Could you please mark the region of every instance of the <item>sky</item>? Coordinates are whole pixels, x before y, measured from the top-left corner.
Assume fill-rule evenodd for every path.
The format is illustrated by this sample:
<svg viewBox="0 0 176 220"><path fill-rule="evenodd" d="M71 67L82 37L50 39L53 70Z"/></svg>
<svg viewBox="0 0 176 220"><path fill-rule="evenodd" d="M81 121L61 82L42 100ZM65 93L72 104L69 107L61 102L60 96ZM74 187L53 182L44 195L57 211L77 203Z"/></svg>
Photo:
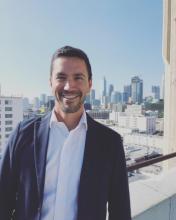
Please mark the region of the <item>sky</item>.
<svg viewBox="0 0 176 220"><path fill-rule="evenodd" d="M150 95L151 85L160 85L164 67L162 57L162 16L163 11L162 6L162 0L79 0L29 0L0 0L0 74L1 94L6 95L15 95L32 98L38 96L42 93L51 94L49 84L49 71L51 56L57 48L68 45L80 48L86 52L91 62L93 73L93 88L95 88L97 97L100 90L101 79L105 76L108 83L114 83L115 90L123 92L123 85L130 84L131 78L136 75L143 79L145 95Z"/></svg>

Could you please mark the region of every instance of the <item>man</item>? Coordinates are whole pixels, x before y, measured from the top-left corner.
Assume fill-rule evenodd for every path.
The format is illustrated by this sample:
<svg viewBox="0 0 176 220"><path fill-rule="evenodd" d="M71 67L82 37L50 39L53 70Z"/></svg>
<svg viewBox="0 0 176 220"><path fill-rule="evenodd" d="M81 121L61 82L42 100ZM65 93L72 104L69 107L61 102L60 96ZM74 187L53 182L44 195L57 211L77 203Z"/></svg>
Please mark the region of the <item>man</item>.
<svg viewBox="0 0 176 220"><path fill-rule="evenodd" d="M28 120L20 123L11 136L6 149L2 162L0 174L0 219L7 220L13 219L20 220L106 220L106 208L108 203L109 220L131 220L130 213L129 195L124 153L121 138L117 133L106 127L96 122L85 113L84 106L84 101L92 86L92 72L88 57L82 50L68 46L57 50L53 56L51 64L50 83L55 100L55 105L53 111L45 116Z"/></svg>

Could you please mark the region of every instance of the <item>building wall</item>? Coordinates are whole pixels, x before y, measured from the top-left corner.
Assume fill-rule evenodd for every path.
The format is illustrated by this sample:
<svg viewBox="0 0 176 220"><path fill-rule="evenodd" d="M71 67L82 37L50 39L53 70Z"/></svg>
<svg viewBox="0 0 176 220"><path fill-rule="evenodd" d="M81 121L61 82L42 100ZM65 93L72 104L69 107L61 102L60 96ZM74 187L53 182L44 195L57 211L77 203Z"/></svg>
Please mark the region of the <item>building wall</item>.
<svg viewBox="0 0 176 220"><path fill-rule="evenodd" d="M118 115L118 126L120 127L124 127L139 130L141 132L146 132L150 134L153 134L155 132L156 128L156 117L151 116L153 117L138 116L134 116L122 115L120 112Z"/></svg>
<svg viewBox="0 0 176 220"><path fill-rule="evenodd" d="M19 121L23 120L23 102L21 97L0 97L0 138L0 147L1 151L6 142L10 134L14 128L15 128Z"/></svg>
<svg viewBox="0 0 176 220"><path fill-rule="evenodd" d="M163 15L163 58L165 66L165 96L164 101L165 99L164 120L164 129L165 145L166 146L165 151L166 155L167 153L176 152L176 97L175 99L176 91L176 0L163 0L163 10L164 8ZM169 167L176 164L176 159L171 161L168 161L168 165Z"/></svg>
<svg viewBox="0 0 176 220"><path fill-rule="evenodd" d="M127 144L132 145L132 144L136 145L150 147L161 149L163 152L164 148L163 136L159 136L151 135L152 136L141 134L125 134L123 138L124 142L124 144L129 145Z"/></svg>

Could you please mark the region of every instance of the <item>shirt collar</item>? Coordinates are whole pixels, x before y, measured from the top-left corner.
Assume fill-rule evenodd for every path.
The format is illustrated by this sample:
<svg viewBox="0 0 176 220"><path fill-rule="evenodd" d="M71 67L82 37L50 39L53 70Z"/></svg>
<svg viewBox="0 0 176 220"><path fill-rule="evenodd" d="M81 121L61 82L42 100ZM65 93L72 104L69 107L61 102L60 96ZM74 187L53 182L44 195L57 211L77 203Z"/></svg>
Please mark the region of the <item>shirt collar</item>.
<svg viewBox="0 0 176 220"><path fill-rule="evenodd" d="M85 126L85 127L87 131L87 119L85 110L84 110L79 122L76 128L75 129L81 126L81 125ZM57 119L54 109L54 107L51 114L50 123L50 129L52 125L52 123L62 123L64 122L59 122Z"/></svg>

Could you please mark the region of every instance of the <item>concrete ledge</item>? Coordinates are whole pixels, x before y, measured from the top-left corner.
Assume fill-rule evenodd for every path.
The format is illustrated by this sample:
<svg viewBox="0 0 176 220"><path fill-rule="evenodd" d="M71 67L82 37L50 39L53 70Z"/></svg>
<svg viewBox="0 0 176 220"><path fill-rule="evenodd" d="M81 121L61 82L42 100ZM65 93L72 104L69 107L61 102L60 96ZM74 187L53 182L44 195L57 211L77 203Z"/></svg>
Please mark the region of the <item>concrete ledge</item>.
<svg viewBox="0 0 176 220"><path fill-rule="evenodd" d="M157 220L155 219L164 220L175 220L173 216L176 216L176 168L173 169L163 173L162 175L154 177L155 178L144 180L138 180L140 181L130 183L130 190L131 204L133 220Z"/></svg>

